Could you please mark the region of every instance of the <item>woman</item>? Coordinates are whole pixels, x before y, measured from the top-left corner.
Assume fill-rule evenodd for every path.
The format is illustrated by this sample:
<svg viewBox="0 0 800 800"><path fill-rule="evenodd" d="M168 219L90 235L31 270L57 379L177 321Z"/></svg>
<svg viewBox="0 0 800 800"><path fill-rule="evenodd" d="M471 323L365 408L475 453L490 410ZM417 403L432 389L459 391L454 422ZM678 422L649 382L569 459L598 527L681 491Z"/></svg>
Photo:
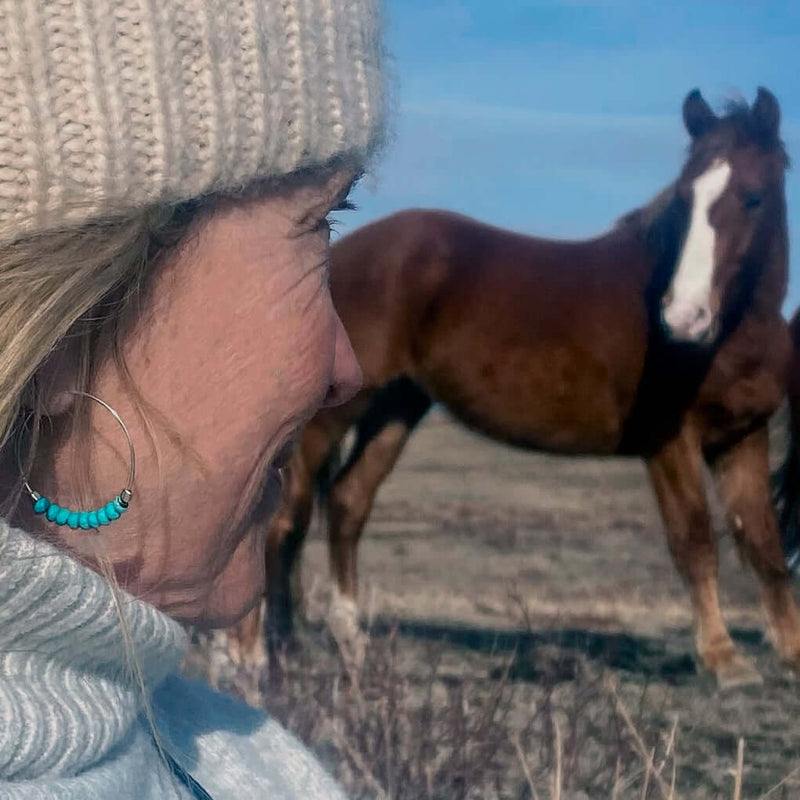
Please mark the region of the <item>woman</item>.
<svg viewBox="0 0 800 800"><path fill-rule="evenodd" d="M327 291L326 272L330 211L346 206L347 192L379 144L381 133L381 54L374 0L58 0L0 0L0 455L4 518L0 527L0 797L92 797L339 798L338 789L296 741L260 713L176 676L186 638L182 624L226 627L250 609L262 591L264 534L278 498L280 465L296 431L320 406L345 400L359 387L360 373Z"/></svg>

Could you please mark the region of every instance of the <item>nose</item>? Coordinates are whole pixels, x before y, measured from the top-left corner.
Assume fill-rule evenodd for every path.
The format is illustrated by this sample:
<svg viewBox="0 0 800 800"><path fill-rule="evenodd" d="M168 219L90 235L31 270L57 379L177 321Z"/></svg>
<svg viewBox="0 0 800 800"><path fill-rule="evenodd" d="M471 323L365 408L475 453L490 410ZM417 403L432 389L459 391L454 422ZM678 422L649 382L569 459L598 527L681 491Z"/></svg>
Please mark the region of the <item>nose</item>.
<svg viewBox="0 0 800 800"><path fill-rule="evenodd" d="M330 407L340 405L352 398L360 389L363 384L363 374L354 352L348 335L338 315L335 317L335 336L333 377L327 394L323 402L323 407Z"/></svg>
<svg viewBox="0 0 800 800"><path fill-rule="evenodd" d="M678 341L691 342L699 344L707 344L714 338L716 326L714 316L708 304L699 302L679 304L670 302L670 298L666 298L662 305L661 314L662 324L672 338Z"/></svg>

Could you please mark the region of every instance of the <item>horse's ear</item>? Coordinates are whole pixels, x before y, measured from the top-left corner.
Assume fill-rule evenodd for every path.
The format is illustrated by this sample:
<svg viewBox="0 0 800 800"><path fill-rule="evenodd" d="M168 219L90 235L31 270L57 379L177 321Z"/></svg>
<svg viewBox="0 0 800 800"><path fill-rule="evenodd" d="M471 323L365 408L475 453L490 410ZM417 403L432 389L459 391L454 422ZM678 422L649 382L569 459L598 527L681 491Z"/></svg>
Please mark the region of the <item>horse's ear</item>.
<svg viewBox="0 0 800 800"><path fill-rule="evenodd" d="M694 89L685 98L683 106L683 116L685 127L692 138L700 137L716 125L718 118L704 99L698 89Z"/></svg>
<svg viewBox="0 0 800 800"><path fill-rule="evenodd" d="M759 86L756 99L751 109L751 116L759 131L769 142L778 138L781 112L777 98L768 90Z"/></svg>

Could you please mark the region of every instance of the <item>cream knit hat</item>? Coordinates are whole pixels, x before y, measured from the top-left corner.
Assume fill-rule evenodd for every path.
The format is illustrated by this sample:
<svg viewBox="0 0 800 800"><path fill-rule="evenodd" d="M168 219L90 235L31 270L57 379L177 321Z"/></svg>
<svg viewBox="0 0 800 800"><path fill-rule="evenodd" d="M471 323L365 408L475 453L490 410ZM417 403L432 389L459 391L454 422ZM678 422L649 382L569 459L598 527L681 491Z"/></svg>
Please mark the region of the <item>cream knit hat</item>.
<svg viewBox="0 0 800 800"><path fill-rule="evenodd" d="M275 177L345 157L363 164L382 137L382 89L379 0L0 0L0 241L63 225L78 225L98 217L152 204L179 201L218 191L234 191L259 178Z"/></svg>

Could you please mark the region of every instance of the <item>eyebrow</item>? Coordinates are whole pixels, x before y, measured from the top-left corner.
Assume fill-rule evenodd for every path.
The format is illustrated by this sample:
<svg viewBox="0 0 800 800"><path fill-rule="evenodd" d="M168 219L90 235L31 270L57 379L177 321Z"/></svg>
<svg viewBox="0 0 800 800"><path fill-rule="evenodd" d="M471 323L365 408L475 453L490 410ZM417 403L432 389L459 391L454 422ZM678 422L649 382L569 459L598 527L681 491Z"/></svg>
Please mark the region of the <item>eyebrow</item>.
<svg viewBox="0 0 800 800"><path fill-rule="evenodd" d="M334 210L339 206L343 205L347 200L349 195L351 194L361 176L356 176L343 187L335 196L329 205L329 209Z"/></svg>

